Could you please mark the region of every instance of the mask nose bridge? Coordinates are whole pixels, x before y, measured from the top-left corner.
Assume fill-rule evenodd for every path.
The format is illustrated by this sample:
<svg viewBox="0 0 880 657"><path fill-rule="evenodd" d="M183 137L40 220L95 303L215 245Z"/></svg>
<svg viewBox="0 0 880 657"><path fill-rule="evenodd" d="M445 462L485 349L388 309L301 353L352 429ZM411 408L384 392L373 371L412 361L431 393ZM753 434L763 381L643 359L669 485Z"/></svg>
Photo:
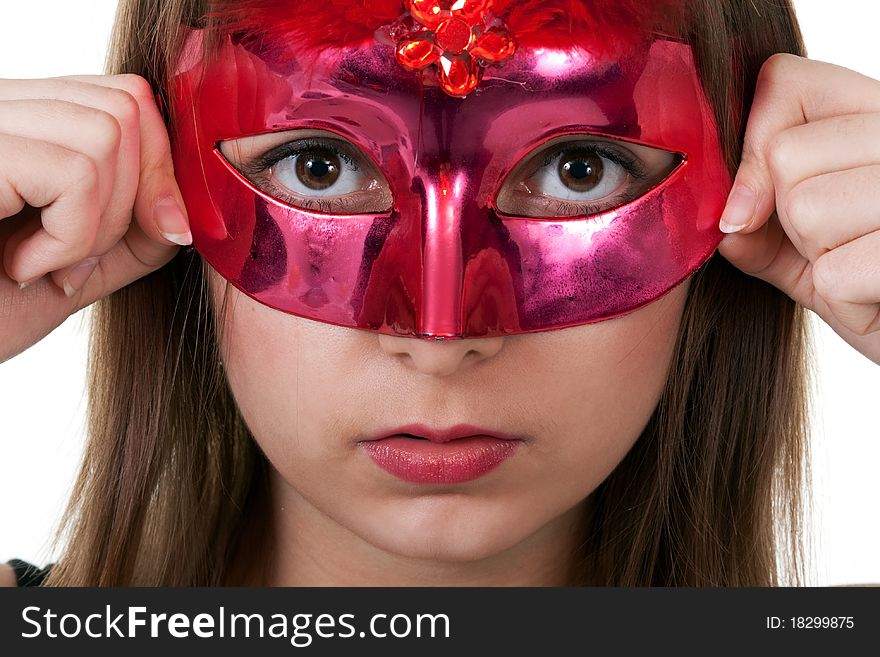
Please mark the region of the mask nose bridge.
<svg viewBox="0 0 880 657"><path fill-rule="evenodd" d="M436 171L431 173L425 191L425 207L423 211L423 258L422 293L423 303L419 319L420 333L425 336L444 337L462 337L462 283L463 279L462 222L463 195L468 188L462 171L457 171L447 162L439 162Z"/></svg>

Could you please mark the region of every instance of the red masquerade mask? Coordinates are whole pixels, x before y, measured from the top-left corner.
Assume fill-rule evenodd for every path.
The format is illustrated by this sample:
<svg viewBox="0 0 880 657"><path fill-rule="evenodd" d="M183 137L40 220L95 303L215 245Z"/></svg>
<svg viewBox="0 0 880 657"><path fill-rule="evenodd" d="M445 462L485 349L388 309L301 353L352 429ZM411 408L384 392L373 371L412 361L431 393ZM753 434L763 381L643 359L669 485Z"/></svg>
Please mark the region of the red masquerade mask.
<svg viewBox="0 0 880 657"><path fill-rule="evenodd" d="M374 36L305 52L298 38L247 39L237 32L226 33L214 58L202 60L201 31L192 31L172 87L176 121L172 144L176 173L188 210L196 249L227 281L263 304L309 319L390 334L438 339L516 334L580 325L620 316L653 301L685 279L709 258L722 236L716 225L731 186L711 110L700 86L689 46L664 37L634 39L631 46L611 55L594 37L582 47L516 30L510 2L506 14L492 14L492 2L409 2L410 14L384 23Z"/></svg>

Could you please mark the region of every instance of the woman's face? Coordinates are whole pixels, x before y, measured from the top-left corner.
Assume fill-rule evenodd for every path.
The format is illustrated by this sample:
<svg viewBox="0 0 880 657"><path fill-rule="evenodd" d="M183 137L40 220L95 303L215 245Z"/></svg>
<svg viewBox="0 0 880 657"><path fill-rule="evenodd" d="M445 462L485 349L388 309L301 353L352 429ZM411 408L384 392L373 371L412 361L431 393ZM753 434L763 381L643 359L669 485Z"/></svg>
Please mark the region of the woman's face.
<svg viewBox="0 0 880 657"><path fill-rule="evenodd" d="M426 110L422 93L406 94L413 76L396 65L365 70L374 59L357 55L334 69L278 74L289 69L228 42L227 60L219 58L215 85L203 97L205 134L194 131L218 177L207 183L202 168L189 166L193 187L215 202L206 184L228 191L231 202L221 205L235 226L226 235L257 235L255 207L270 207L265 213L292 253L324 230L312 215L387 212L396 198L400 224L418 235L424 221L438 238L461 228L501 224L489 201L510 218L511 252L539 230L543 219L565 215L575 228L550 233L576 237L581 242L546 242L527 250L568 285L561 305L591 304L614 284L577 287L584 274L581 247L607 259L588 272L605 281L625 280L632 295L679 280L717 235L702 227L714 207L702 197L724 196L719 187L721 162L700 162L713 146L706 140L711 112L698 101L691 64L681 44L657 40L635 52L633 61L605 62L581 52L576 62L566 55L571 84L557 84L561 63L539 49L496 71L497 80L464 103L435 92ZM570 530L588 496L618 464L642 432L656 406L666 380L689 283L685 282L638 310L611 320L569 328L503 336L439 341L384 335L280 312L240 292L211 267L209 272L214 308L224 307L220 344L230 385L247 425L273 468L274 520L287 526L307 513L391 555L447 562L474 562ZM445 454L440 477L420 480L390 473L410 455L448 447L396 437L403 446L380 468L375 453L396 443L365 443L366 438L408 431L407 425L423 425L441 432L458 424L479 427L478 433L514 435L521 440L500 446L509 456L478 476L452 477L470 462L464 453ZM210 264L267 303L300 300L300 269L285 261L292 274L263 298L240 279L240 262L224 271L222 254L202 253ZM612 210L660 186L682 162L681 152L689 155L685 172L605 233L581 218ZM234 177L212 154L218 143L221 154L250 184ZM221 250L238 246L211 235L203 243ZM555 287L523 286L524 294L559 293ZM473 452L485 456L499 446L482 440ZM252 249L254 262L262 263L273 249ZM657 113L657 99L669 100L674 110ZM380 43L366 53L388 58ZM310 313L292 304L278 306L302 315ZM205 211L209 223L218 219L213 204ZM332 277L334 270L322 260L320 274ZM318 226L312 231L285 233L303 225ZM241 81L233 94L227 86L230 78ZM379 72L395 84L376 84ZM462 207L481 214L460 218Z"/></svg>
<svg viewBox="0 0 880 657"><path fill-rule="evenodd" d="M272 310L241 293L208 269L215 309L228 293L228 309L222 326L221 345L229 383L248 427L273 468L276 493L305 506L384 552L402 556L455 562L486 558L518 545L577 507L611 472L639 437L658 401L667 376L688 287L687 281L657 300L628 315L590 325L521 335L439 342L390 336L318 322ZM397 478L376 465L358 441L379 431L414 423L440 428L465 423L526 438L507 459L482 476L459 484L414 483Z"/></svg>

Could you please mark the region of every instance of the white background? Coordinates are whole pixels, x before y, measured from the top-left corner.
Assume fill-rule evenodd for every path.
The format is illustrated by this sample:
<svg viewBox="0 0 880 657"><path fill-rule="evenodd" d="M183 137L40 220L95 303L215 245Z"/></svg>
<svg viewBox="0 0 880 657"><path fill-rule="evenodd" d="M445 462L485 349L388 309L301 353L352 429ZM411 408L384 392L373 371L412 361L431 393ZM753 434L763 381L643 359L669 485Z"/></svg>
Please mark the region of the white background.
<svg viewBox="0 0 880 657"><path fill-rule="evenodd" d="M17 556L43 564L53 557L48 541L70 488L83 445L85 348L87 335L84 313L77 314L34 348L0 366L0 561ZM820 372L814 416L814 465L816 507L812 536L818 547L812 582L816 584L880 583L880 475L880 431L877 420L880 397L880 368L857 353L814 317L817 328L817 357ZM116 2L111 0L45 0L25 2L0 0L0 77L18 78L101 72ZM863 0L802 0L795 1L811 57L850 67L880 80L880 55L876 32L880 14L877 3Z"/></svg>

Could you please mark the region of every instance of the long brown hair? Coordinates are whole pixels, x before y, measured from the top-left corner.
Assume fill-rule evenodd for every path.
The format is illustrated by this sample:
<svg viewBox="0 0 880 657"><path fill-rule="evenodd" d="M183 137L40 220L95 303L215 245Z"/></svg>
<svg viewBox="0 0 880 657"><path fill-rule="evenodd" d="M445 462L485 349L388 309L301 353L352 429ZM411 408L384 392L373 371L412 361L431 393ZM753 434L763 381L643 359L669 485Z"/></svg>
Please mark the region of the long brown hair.
<svg viewBox="0 0 880 657"><path fill-rule="evenodd" d="M761 586L804 582L804 563L809 339L805 310L772 286L740 272L717 254L692 277L676 353L661 401L640 439L621 464L592 494L582 542L573 562L572 584ZM198 255L183 249L169 265L100 301L94 309L90 359L89 440L60 538L68 544L46 583L53 585L216 585L235 581L230 569L246 526L251 533L267 498L267 464L240 417L220 364L215 318L224 308L212 309ZM762 63L774 52L804 53L791 3L784 0L691 0L685 34L693 44L701 77L714 108L730 170L736 170L751 95ZM201 20L205 0L123 0L120 4L107 71L142 75L159 91L180 49L178 25Z"/></svg>

